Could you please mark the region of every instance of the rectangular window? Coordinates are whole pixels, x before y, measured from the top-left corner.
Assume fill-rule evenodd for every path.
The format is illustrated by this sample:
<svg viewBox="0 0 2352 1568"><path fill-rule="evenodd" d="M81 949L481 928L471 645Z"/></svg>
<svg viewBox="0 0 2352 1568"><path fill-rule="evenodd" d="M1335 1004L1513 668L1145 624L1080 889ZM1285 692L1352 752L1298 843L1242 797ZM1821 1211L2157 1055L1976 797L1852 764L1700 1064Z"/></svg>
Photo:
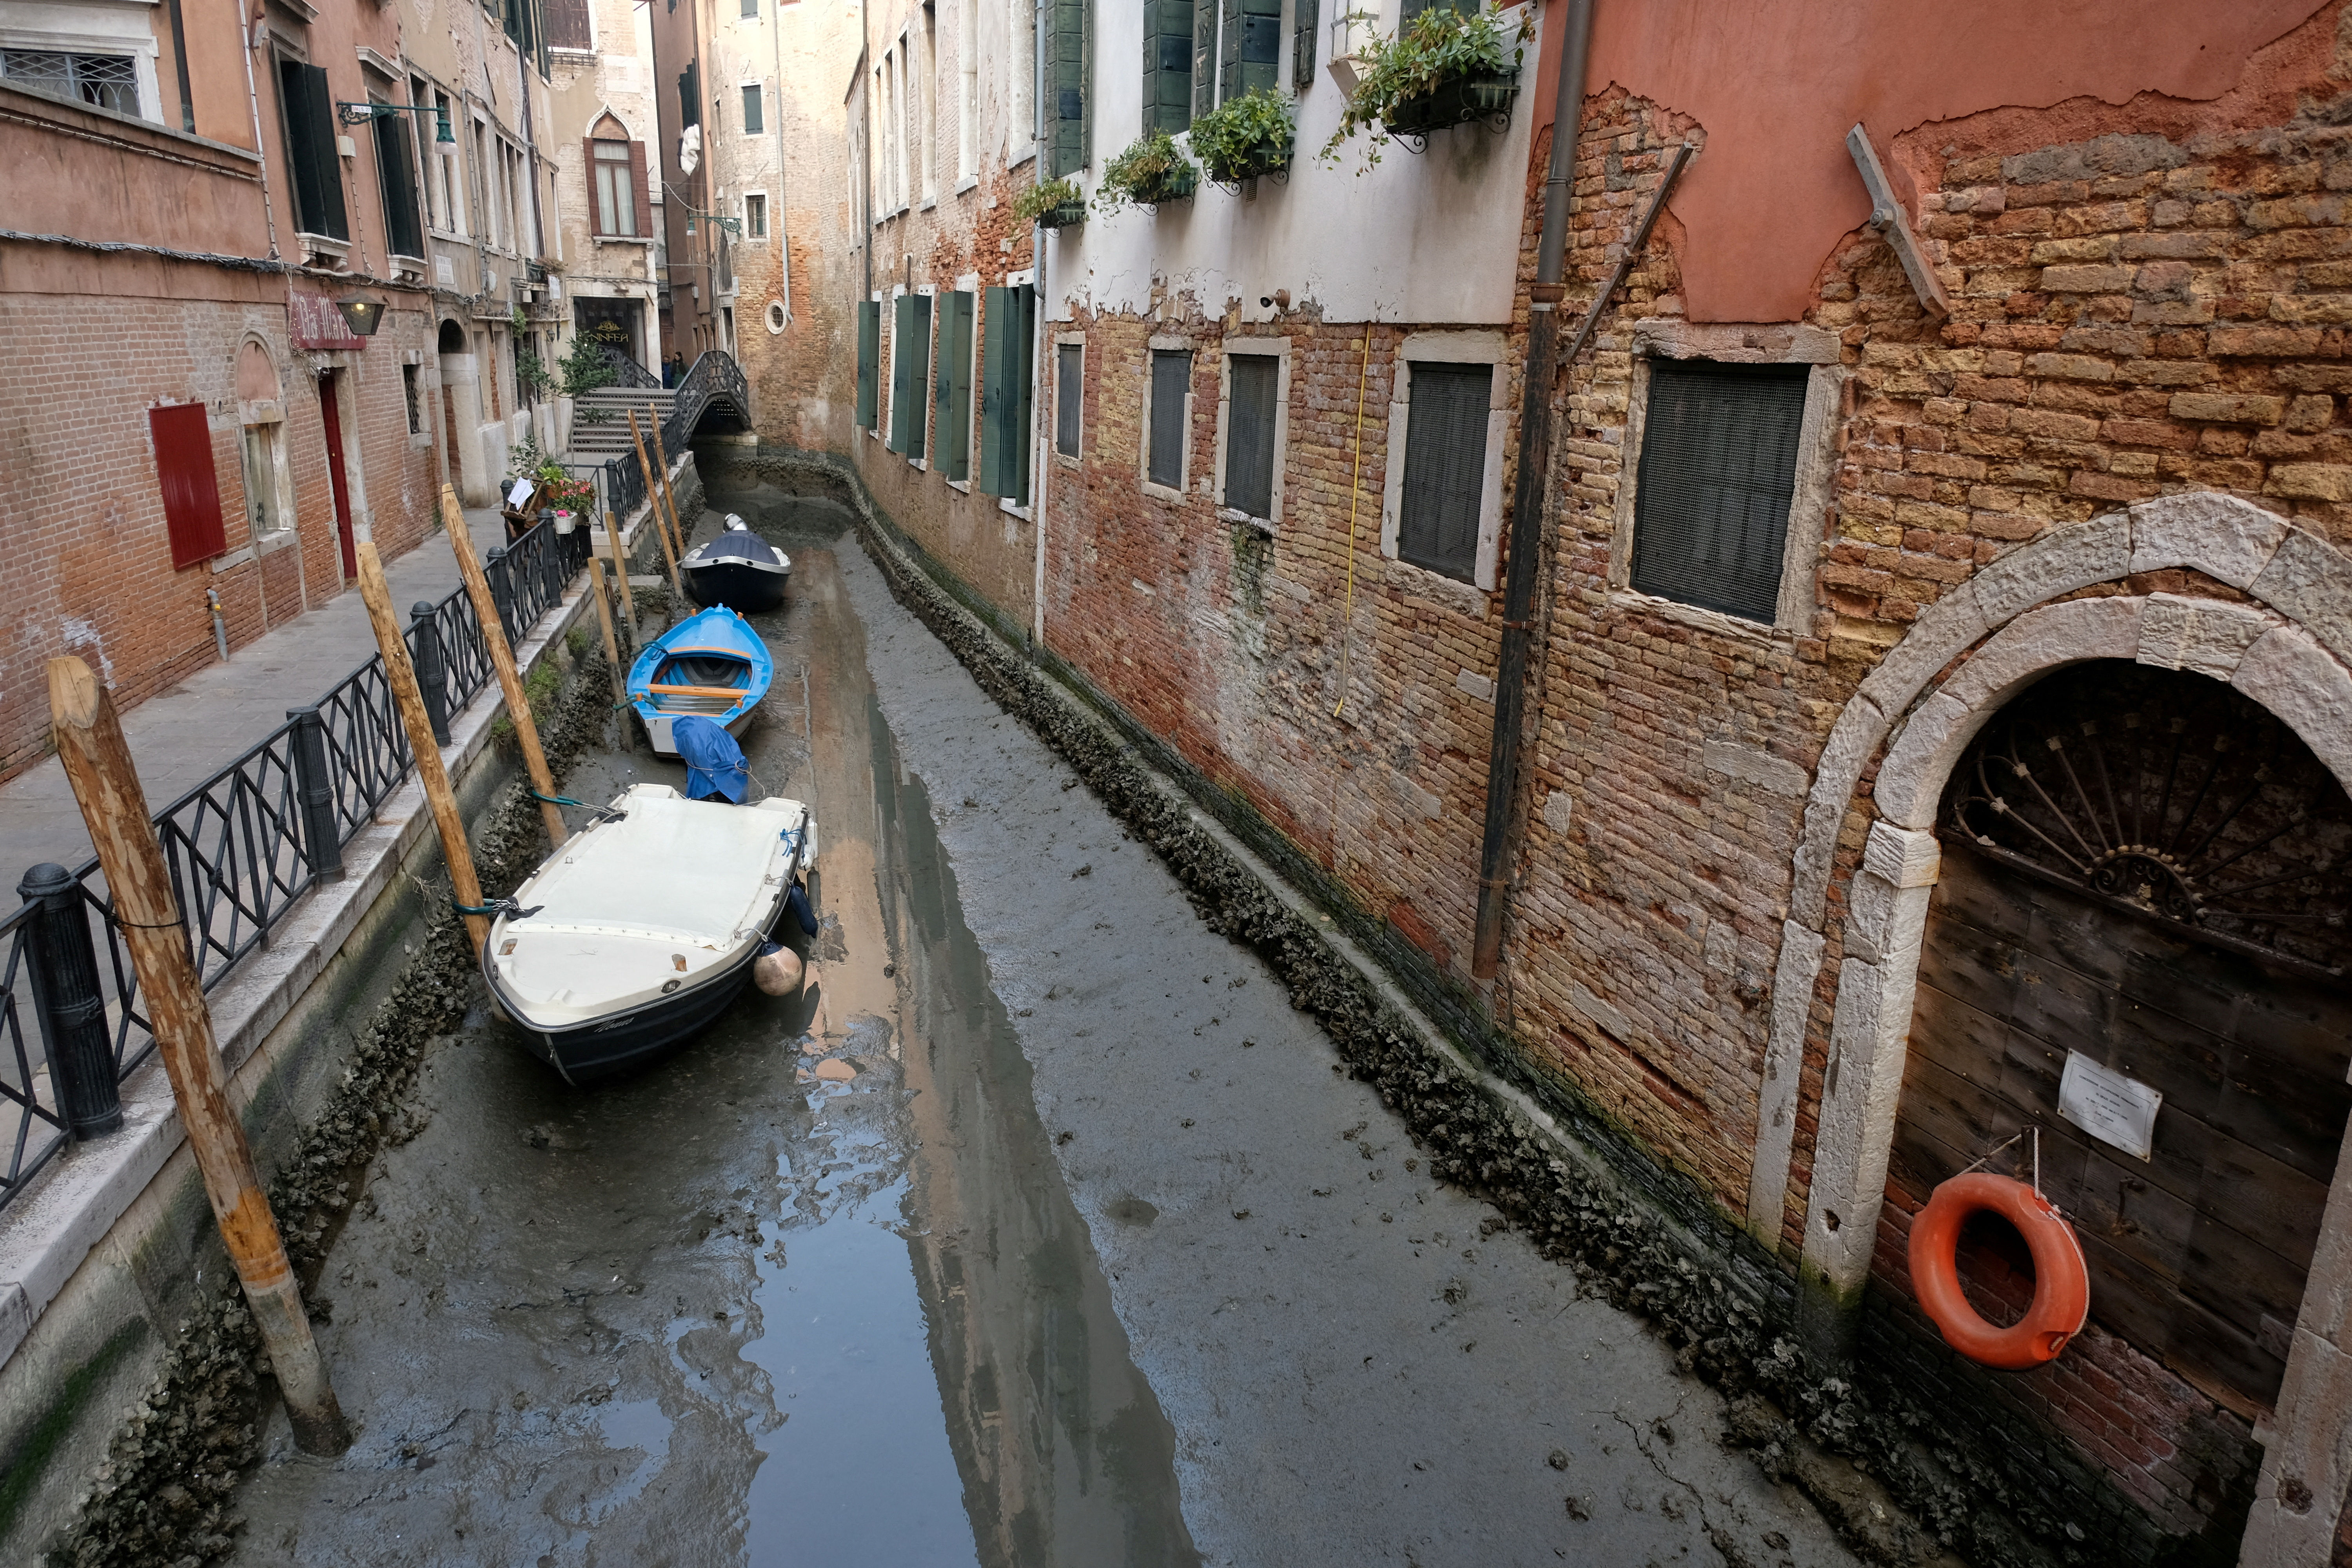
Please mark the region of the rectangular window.
<svg viewBox="0 0 2352 1568"><path fill-rule="evenodd" d="M1278 85L1281 35L1279 0L1220 0L1219 102L1261 89L1272 89Z"/></svg>
<svg viewBox="0 0 2352 1568"><path fill-rule="evenodd" d="M420 259L425 255L415 175L415 164L409 121L405 113L377 117L372 124L389 251L392 255Z"/></svg>
<svg viewBox="0 0 2352 1568"><path fill-rule="evenodd" d="M403 364L402 378L408 431L411 436L422 434L424 429L420 393L418 382L419 367L414 364Z"/></svg>
<svg viewBox="0 0 2352 1568"><path fill-rule="evenodd" d="M918 190L928 199L937 195L938 102L936 6L927 3L921 7L915 63L917 69L914 96Z"/></svg>
<svg viewBox="0 0 2352 1568"><path fill-rule="evenodd" d="M760 0L741 0L740 16L743 19L757 19L760 16Z"/></svg>
<svg viewBox="0 0 2352 1568"><path fill-rule="evenodd" d="M743 110L743 134L757 135L764 133L764 121L762 89L759 83L742 86L741 91Z"/></svg>
<svg viewBox="0 0 2352 1568"><path fill-rule="evenodd" d="M1636 492L1631 583L1638 591L1770 625L1775 622L1806 397L1808 367L1658 359L1651 362Z"/></svg>
<svg viewBox="0 0 2352 1568"><path fill-rule="evenodd" d="M975 177L978 170L979 128L979 0L962 0L958 14L958 181Z"/></svg>
<svg viewBox="0 0 2352 1568"><path fill-rule="evenodd" d="M1008 34L1012 41L1010 127L1007 142L1010 162L1014 163L1036 152L1033 103L1037 86L1035 42L1036 9L1028 0L1008 0L1010 10Z"/></svg>
<svg viewBox="0 0 2352 1568"><path fill-rule="evenodd" d="M212 443L203 403L150 408L151 432L174 569L183 568L224 553L226 547Z"/></svg>
<svg viewBox="0 0 2352 1568"><path fill-rule="evenodd" d="M914 459L924 458L926 446L926 393L930 384L929 367L931 298L921 295L900 295L894 303L892 343L891 426L887 448Z"/></svg>
<svg viewBox="0 0 2352 1568"><path fill-rule="evenodd" d="M873 431L878 423L878 370L880 327L880 307L877 301L866 300L858 303L857 373L856 422L858 427Z"/></svg>
<svg viewBox="0 0 2352 1568"><path fill-rule="evenodd" d="M128 57L24 49L0 50L0 74L12 85L29 91L100 107L133 117L140 115L135 61Z"/></svg>
<svg viewBox="0 0 2352 1568"><path fill-rule="evenodd" d="M750 194L744 197L744 223L746 237L763 238L768 234L767 213L767 197L762 194Z"/></svg>
<svg viewBox="0 0 2352 1568"><path fill-rule="evenodd" d="M1256 519L1271 520L1275 467L1276 416L1279 405L1279 360L1273 355L1238 354L1229 355L1230 401L1226 416L1226 450L1223 504Z"/></svg>
<svg viewBox="0 0 2352 1568"><path fill-rule="evenodd" d="M636 237L644 233L638 224L638 198L642 192L643 149L639 143L593 139L587 143L593 181L594 232L601 237Z"/></svg>
<svg viewBox="0 0 2352 1568"><path fill-rule="evenodd" d="M1047 177L1059 177L1087 167L1090 161L1090 130L1087 89L1091 74L1091 0L1049 0L1045 11L1047 29L1045 47L1047 106L1045 111Z"/></svg>
<svg viewBox="0 0 2352 1568"><path fill-rule="evenodd" d="M1075 458L1080 455L1083 388L1084 384L1084 346L1083 342L1056 344L1055 432L1054 444L1058 454Z"/></svg>
<svg viewBox="0 0 2352 1568"><path fill-rule="evenodd" d="M1411 563L1465 581L1474 581L1486 464L1488 417L1495 371L1491 364L1412 362L1409 366L1408 418L1398 537L1398 556Z"/></svg>
<svg viewBox="0 0 2352 1568"><path fill-rule="evenodd" d="M349 239L341 173L337 153L331 94L325 69L290 59L279 59L278 70L288 162L293 178L298 226L301 232L343 240Z"/></svg>
<svg viewBox="0 0 2352 1568"><path fill-rule="evenodd" d="M1029 499L1035 292L1031 285L987 289L983 303L981 407L979 413L982 446L976 489L1024 505Z"/></svg>
<svg viewBox="0 0 2352 1568"><path fill-rule="evenodd" d="M960 290L939 295L938 348L934 378L934 426L932 466L950 480L970 479L971 374L974 295Z"/></svg>
<svg viewBox="0 0 2352 1568"><path fill-rule="evenodd" d="M1154 351L1151 355L1150 415L1146 476L1150 482L1180 491L1183 488L1185 447L1189 435L1188 405L1193 355L1187 351Z"/></svg>

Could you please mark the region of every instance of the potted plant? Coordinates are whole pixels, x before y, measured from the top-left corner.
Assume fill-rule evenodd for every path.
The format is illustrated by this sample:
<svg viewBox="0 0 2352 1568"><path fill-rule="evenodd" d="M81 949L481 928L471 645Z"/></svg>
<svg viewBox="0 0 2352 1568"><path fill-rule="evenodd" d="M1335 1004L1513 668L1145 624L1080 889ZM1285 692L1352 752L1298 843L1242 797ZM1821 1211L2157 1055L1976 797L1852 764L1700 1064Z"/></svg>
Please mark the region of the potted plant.
<svg viewBox="0 0 2352 1568"><path fill-rule="evenodd" d="M1297 127L1294 100L1271 88L1263 88L1232 98L1211 112L1195 118L1191 128L1192 149L1200 158L1209 179L1222 185L1236 188L1244 180L1286 172L1292 160Z"/></svg>
<svg viewBox="0 0 2352 1568"><path fill-rule="evenodd" d="M1107 215L1127 205L1155 207L1160 203L1191 198L1197 187L1200 171L1166 131L1156 131L1143 136L1107 163L1100 180L1095 203Z"/></svg>
<svg viewBox="0 0 2352 1568"><path fill-rule="evenodd" d="M1087 213L1085 196L1074 180L1066 176L1034 185L1021 194L1014 203L1014 214L1018 218L1053 230L1083 223Z"/></svg>
<svg viewBox="0 0 2352 1568"><path fill-rule="evenodd" d="M1531 25L1523 13L1509 26L1495 11L1468 14L1433 6L1421 13L1391 37L1373 37L1361 56L1362 70L1336 130L1318 155L1326 162L1337 162L1342 142L1361 132L1370 132L1360 173L1381 161L1381 144L1393 136L1420 152L1431 132L1467 121L1508 115L1518 90L1517 78Z"/></svg>

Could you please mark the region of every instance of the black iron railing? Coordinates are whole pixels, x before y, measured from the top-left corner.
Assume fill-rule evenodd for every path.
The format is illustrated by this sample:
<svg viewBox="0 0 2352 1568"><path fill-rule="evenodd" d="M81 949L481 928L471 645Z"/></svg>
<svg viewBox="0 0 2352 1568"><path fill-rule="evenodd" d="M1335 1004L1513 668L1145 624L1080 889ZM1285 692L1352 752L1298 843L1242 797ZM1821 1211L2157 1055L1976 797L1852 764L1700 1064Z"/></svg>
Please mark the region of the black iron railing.
<svg viewBox="0 0 2352 1568"><path fill-rule="evenodd" d="M200 981L208 991L220 984L239 960L266 944L303 893L342 874L342 848L408 776L415 761L380 656L368 661L215 775L155 813L155 825ZM0 1207L5 1206L68 1141L68 1126L104 1129L112 1088L150 1056L154 1043L137 1005L135 978L94 857L72 870L34 868L17 890L25 901L0 923ZM439 602L417 604L406 636L436 737L446 739L447 720L492 682L492 664L471 599L462 587ZM560 534L545 521L484 563L510 642L520 643L588 561L588 529ZM93 1084L108 1104L87 1104ZM79 1100L62 1093L65 1084L81 1085Z"/></svg>
<svg viewBox="0 0 2352 1568"><path fill-rule="evenodd" d="M703 417L715 409L730 413L748 427L751 423L751 407L747 378L737 363L724 352L711 351L701 355L678 384L671 411L660 421L662 448L673 460L687 448ZM619 518L629 518L646 500L645 478L634 447L613 457L593 470L601 494L600 506ZM622 379L621 384L657 389L660 383L624 356L614 355L612 362L636 371L645 380ZM653 448L648 439L647 455L650 459Z"/></svg>

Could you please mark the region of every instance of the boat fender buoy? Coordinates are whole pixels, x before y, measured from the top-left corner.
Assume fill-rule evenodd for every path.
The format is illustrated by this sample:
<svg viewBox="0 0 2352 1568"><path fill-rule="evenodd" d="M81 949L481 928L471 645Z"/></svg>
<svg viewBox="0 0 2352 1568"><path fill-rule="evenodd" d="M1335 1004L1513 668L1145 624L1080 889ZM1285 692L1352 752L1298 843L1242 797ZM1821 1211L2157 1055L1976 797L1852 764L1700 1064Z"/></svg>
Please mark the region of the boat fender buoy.
<svg viewBox="0 0 2352 1568"><path fill-rule="evenodd" d="M1909 1266L1917 1300L1948 1344L1969 1360L2000 1370L2028 1371L2055 1358L2086 1321L2089 1292L2086 1268L2078 1238L2058 1211L2029 1184L1986 1172L1970 1172L1940 1183L1912 1224L1908 1247ZM1969 1301L1958 1280L1957 1255L1960 1233L1969 1217L1982 1211L1997 1214L2013 1225L2028 1243L2036 1276L2032 1301L2018 1323L2000 1328L1986 1321Z"/></svg>
<svg viewBox="0 0 2352 1568"><path fill-rule="evenodd" d="M774 943L762 943L761 950L752 965L754 984L762 994L772 996L784 996L795 994L802 988L804 973L803 961L789 949Z"/></svg>
<svg viewBox="0 0 2352 1568"><path fill-rule="evenodd" d="M787 908L792 918L806 936L814 937L818 934L820 927L803 886L796 881L787 895Z"/></svg>

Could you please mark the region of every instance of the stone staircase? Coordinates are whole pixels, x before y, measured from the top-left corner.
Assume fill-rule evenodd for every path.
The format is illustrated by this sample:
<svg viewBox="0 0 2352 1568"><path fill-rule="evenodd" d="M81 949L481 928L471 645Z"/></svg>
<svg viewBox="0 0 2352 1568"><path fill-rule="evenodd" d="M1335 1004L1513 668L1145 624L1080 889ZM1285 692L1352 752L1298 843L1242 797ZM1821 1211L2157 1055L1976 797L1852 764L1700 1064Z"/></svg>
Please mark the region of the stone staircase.
<svg viewBox="0 0 2352 1568"><path fill-rule="evenodd" d="M593 390L575 398L569 458L574 464L601 463L617 455L635 456L627 414L635 409L640 430L649 429L649 422L661 420L670 413L676 399L675 391L614 384Z"/></svg>

